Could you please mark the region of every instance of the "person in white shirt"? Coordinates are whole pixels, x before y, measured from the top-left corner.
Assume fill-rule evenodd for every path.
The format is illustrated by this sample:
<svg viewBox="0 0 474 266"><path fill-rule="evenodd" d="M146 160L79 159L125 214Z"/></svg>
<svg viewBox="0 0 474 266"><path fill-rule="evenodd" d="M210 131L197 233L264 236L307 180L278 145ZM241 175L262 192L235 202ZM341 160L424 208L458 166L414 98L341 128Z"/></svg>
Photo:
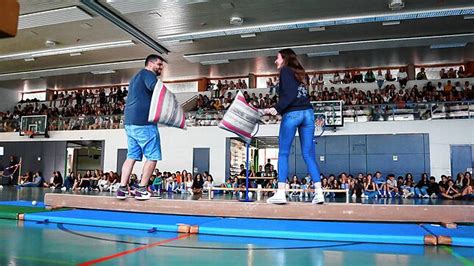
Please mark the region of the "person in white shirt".
<svg viewBox="0 0 474 266"><path fill-rule="evenodd" d="M313 91L316 89L317 82L317 78L315 73L311 79L310 84L311 82L311 87Z"/></svg>
<svg viewBox="0 0 474 266"><path fill-rule="evenodd" d="M408 76L406 71L405 68L401 67L397 75L397 79L400 84L400 85L403 89L406 85L408 80Z"/></svg>

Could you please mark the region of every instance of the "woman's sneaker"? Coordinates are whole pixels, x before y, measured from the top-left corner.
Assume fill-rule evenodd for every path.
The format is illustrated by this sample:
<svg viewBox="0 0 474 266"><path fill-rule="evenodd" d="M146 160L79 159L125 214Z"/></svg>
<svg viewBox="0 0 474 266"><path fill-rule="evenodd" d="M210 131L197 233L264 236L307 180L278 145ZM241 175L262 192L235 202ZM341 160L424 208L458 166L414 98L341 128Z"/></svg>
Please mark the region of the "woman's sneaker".
<svg viewBox="0 0 474 266"><path fill-rule="evenodd" d="M324 198L324 194L321 188L316 188L315 190L315 194L313 200L312 199L312 204L323 204L325 200Z"/></svg>
<svg viewBox="0 0 474 266"><path fill-rule="evenodd" d="M285 191L284 189L278 189L276 193L271 197L267 199L267 203L276 204L286 204L287 202Z"/></svg>
<svg viewBox="0 0 474 266"><path fill-rule="evenodd" d="M129 192L127 187L121 188L123 187L119 187L117 190L116 198L122 200L126 199L129 195Z"/></svg>
<svg viewBox="0 0 474 266"><path fill-rule="evenodd" d="M146 189L139 188L135 190L135 199L140 200L146 200L150 199L151 195Z"/></svg>

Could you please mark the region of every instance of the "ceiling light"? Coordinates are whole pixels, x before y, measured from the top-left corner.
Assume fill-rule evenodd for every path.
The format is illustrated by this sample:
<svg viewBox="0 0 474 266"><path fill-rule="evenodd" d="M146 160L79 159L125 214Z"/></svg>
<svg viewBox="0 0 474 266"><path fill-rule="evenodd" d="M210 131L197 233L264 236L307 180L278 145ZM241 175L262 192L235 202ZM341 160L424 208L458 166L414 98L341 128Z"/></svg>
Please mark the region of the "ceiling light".
<svg viewBox="0 0 474 266"><path fill-rule="evenodd" d="M233 25L238 26L242 25L244 21L242 17L236 16L234 16L230 18L230 25Z"/></svg>
<svg viewBox="0 0 474 266"><path fill-rule="evenodd" d="M326 52L322 52L308 53L307 56L310 57L317 57L330 56L334 56L339 55L339 51L330 51Z"/></svg>
<svg viewBox="0 0 474 266"><path fill-rule="evenodd" d="M91 71L92 74L96 75L107 74L111 74L117 72L114 70L101 70L97 71Z"/></svg>
<svg viewBox="0 0 474 266"><path fill-rule="evenodd" d="M447 43L443 44L434 44L429 47L432 49L437 49L454 48L459 48L464 47L468 44L466 43Z"/></svg>
<svg viewBox="0 0 474 266"><path fill-rule="evenodd" d="M45 69L26 71L12 73L0 74L0 81L9 80L18 80L26 77L35 76L47 77L54 76L59 76L75 74L82 73L88 73L94 71L102 71L108 69L137 69L143 67L143 58L138 60L134 60L117 62L110 62L104 63L83 65L66 67L58 68Z"/></svg>
<svg viewBox="0 0 474 266"><path fill-rule="evenodd" d="M308 28L309 33L310 32L314 32L323 31L325 30L325 27L323 26L319 26L321 27L312 27Z"/></svg>
<svg viewBox="0 0 474 266"><path fill-rule="evenodd" d="M180 40L179 43L182 44L191 44L195 41L193 39L189 39L187 40Z"/></svg>
<svg viewBox="0 0 474 266"><path fill-rule="evenodd" d="M249 33L247 34L241 34L241 38L251 38L256 37L256 34L254 33Z"/></svg>
<svg viewBox="0 0 474 266"><path fill-rule="evenodd" d="M23 29L64 23L83 20L91 19L93 17L91 15L85 12L80 8L76 6L69 7L56 9L44 11L21 15L19 16L18 29Z"/></svg>
<svg viewBox="0 0 474 266"><path fill-rule="evenodd" d="M39 79L42 77L38 76L31 76L27 77L21 78L21 80L28 80Z"/></svg>
<svg viewBox="0 0 474 266"><path fill-rule="evenodd" d="M393 0L389 3L388 7L392 10L400 10L405 7L404 6L403 0Z"/></svg>
<svg viewBox="0 0 474 266"><path fill-rule="evenodd" d="M106 49L124 47L133 46L136 44L131 40L127 40L125 41L121 41L102 43L93 44L77 46L61 48L56 48L44 50L34 51L14 54L0 55L0 61L18 60L23 59L34 57L34 58L41 57L58 55L67 54L80 53L90 51Z"/></svg>
<svg viewBox="0 0 474 266"><path fill-rule="evenodd" d="M70 55L71 57L83 55L81 54L83 53L77 52L73 53L70 53Z"/></svg>
<svg viewBox="0 0 474 266"><path fill-rule="evenodd" d="M220 64L229 63L229 60L225 59L223 60L217 60L207 61L199 62L203 65L211 65Z"/></svg>
<svg viewBox="0 0 474 266"><path fill-rule="evenodd" d="M382 25L385 26L399 25L400 23L400 21L385 21L387 22L383 22Z"/></svg>
<svg viewBox="0 0 474 266"><path fill-rule="evenodd" d="M32 58L25 58L24 61L26 62L35 61L35 58L31 57Z"/></svg>

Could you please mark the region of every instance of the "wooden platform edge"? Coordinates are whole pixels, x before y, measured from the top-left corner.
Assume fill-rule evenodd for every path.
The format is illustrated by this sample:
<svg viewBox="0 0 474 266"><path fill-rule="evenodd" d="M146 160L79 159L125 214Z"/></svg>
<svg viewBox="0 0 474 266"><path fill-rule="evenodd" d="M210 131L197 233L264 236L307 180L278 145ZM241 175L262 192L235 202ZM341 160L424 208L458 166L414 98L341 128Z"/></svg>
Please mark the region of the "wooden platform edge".
<svg viewBox="0 0 474 266"><path fill-rule="evenodd" d="M395 205L343 203L334 203L319 205L315 205L308 203L290 203L283 205L278 205L256 202L246 202L215 200L179 200L153 199L145 201L138 201L132 198L124 200L119 200L114 197L47 193L45 197L45 205L48 206L87 209L166 214L226 217L258 218L300 220L341 221L386 222L450 223L474 223L474 205Z"/></svg>

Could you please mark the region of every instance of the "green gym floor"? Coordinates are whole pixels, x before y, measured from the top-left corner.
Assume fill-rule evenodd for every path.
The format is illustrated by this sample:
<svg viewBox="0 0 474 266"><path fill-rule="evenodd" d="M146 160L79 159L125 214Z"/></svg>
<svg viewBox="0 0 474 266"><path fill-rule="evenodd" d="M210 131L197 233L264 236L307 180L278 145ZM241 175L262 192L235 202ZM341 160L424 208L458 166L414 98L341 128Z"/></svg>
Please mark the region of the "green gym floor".
<svg viewBox="0 0 474 266"><path fill-rule="evenodd" d="M0 220L0 265L174 265L309 265L443 265L474 265L474 247L408 245L384 244L344 241L318 241L211 235L202 234L192 235L167 232L126 229L49 222L21 221L9 218ZM18 209L35 209L35 211L43 211L42 204L45 192L52 192L46 189L26 188L18 190L13 187L5 187L0 193L0 211L10 212L19 203ZM34 206L28 206L33 200L39 202ZM407 204L418 204L410 201L403 201ZM469 202L455 202L459 204L469 204ZM11 201L11 205L4 202Z"/></svg>

